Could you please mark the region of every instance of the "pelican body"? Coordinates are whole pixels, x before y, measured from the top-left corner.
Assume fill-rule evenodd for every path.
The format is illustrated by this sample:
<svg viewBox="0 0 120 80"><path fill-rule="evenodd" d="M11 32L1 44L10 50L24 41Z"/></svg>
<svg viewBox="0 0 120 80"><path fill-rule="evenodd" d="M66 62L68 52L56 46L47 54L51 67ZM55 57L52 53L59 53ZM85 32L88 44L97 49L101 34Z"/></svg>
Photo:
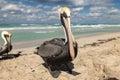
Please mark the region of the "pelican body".
<svg viewBox="0 0 120 80"><path fill-rule="evenodd" d="M73 36L71 31L70 20L70 9L66 7L63 7L59 9L60 19L63 26L64 31L65 35L65 38L55 38L49 41L45 41L43 44L42 43L40 47L37 47L37 54L40 55L48 66L48 68L50 69L49 67L52 66L60 65L62 64L66 64L70 62L75 59L76 55L77 57L77 51L78 53L77 49L78 49L77 47L78 45ZM68 69L70 73L73 72L69 69Z"/></svg>
<svg viewBox="0 0 120 80"><path fill-rule="evenodd" d="M63 38L55 38L49 41L45 41L38 49L38 53L45 61L48 65L52 65L53 66L61 64L70 63L68 62L72 61L72 59L70 55L69 47L67 46L69 46L68 41L65 45L65 39ZM75 56L76 58L77 54L77 43L75 43L74 46L74 52L76 53Z"/></svg>
<svg viewBox="0 0 120 80"><path fill-rule="evenodd" d="M1 47L0 45L0 56L7 53L8 55L8 51L9 53L12 49L11 40L11 36L12 36L10 32L4 31L2 31L1 36L4 41L4 43Z"/></svg>

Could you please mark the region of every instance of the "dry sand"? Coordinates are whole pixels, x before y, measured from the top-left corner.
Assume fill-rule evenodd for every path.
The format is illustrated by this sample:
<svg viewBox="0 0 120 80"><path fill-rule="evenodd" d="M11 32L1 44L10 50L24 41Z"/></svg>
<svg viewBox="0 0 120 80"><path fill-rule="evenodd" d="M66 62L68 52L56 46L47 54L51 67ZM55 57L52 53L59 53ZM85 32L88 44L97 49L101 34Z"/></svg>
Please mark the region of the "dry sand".
<svg viewBox="0 0 120 80"><path fill-rule="evenodd" d="M5 59L0 58L0 80L119 80L120 78L120 33L108 33L110 34L106 34L90 36L79 38L78 37L77 41L79 45L78 50L79 50L77 58L72 62L74 65L73 74L69 74L69 73L65 71L61 71L61 73L58 78L54 78L49 74L48 69L43 66L44 61L43 61L41 57L35 54L34 53L35 47L28 47L24 48L20 47L20 48L17 47L15 50L15 48L8 54L17 54L19 51L21 55L15 58L11 58ZM37 46L38 42L35 41L34 42ZM15 44L15 46L18 46L21 44L19 43L20 44ZM25 43L24 45L26 45ZM30 45L30 42L29 43Z"/></svg>

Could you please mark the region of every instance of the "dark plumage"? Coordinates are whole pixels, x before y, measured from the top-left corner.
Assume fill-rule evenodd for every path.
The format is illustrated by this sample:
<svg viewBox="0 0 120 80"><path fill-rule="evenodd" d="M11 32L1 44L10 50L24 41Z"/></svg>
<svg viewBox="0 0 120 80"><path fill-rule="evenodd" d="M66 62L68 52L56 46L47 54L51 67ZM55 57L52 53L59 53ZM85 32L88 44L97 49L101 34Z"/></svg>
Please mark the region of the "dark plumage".
<svg viewBox="0 0 120 80"><path fill-rule="evenodd" d="M12 49L12 45L11 44L9 49L7 45L4 46L2 46L2 48L0 50L0 55L2 55L6 53L8 54Z"/></svg>
<svg viewBox="0 0 120 80"><path fill-rule="evenodd" d="M37 54L41 56L47 65L49 70L51 74L55 77L52 70L51 69L52 66L57 66L62 64L66 64L67 68L68 66L68 70L71 74L72 72L72 71L67 64L68 63L75 59L75 58L77 55L77 49L78 49L77 47L78 45L73 36L71 31L70 22L70 12L69 8L65 7L61 8L60 9L60 19L63 26L64 32L65 30L65 39L63 38L55 38L49 41L45 41L42 45L39 46L41 47L37 47Z"/></svg>
<svg viewBox="0 0 120 80"><path fill-rule="evenodd" d="M57 65L67 63L73 60L71 59L69 49L68 45L69 47L68 41L65 45L65 39L63 38L56 38L54 39L53 39L49 41L45 41L38 49L38 53L45 61L45 63L46 61L48 65ZM76 55L75 53L75 58L77 54L77 43L74 43L74 48Z"/></svg>

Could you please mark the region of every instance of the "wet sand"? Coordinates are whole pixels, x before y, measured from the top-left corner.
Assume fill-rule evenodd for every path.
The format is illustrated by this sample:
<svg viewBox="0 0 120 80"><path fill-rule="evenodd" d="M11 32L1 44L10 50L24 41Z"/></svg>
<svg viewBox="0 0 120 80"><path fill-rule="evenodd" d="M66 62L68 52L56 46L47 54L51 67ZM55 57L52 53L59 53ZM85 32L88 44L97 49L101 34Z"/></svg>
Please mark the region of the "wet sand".
<svg viewBox="0 0 120 80"><path fill-rule="evenodd" d="M34 55L35 47L37 46L43 42L42 40L31 41L29 42L15 43L13 44L14 48L13 49L9 54L13 55L19 53L20 55L15 58L7 58L9 59L4 58L0 58L0 80L119 80L120 78L120 33L109 33L105 34L91 36L81 37L77 37L78 47L78 55L74 61L72 63L74 64L70 64L71 67L75 67L73 69L73 73L71 74L70 75L67 71L61 70L61 72L58 78L54 78L49 74L48 70L43 64L44 62L41 57L35 54Z"/></svg>

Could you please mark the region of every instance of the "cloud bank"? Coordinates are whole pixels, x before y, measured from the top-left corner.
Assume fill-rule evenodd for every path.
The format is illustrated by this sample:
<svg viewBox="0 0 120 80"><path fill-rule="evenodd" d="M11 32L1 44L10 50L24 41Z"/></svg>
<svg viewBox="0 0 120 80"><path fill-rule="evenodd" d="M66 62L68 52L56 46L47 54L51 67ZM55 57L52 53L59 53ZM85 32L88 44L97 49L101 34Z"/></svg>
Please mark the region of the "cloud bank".
<svg viewBox="0 0 120 80"><path fill-rule="evenodd" d="M115 0L81 0L77 1L79 0L1 0L0 3L0 23L32 23L49 24L53 24L60 23L58 14L58 10L60 7L65 6L70 7L70 8L72 12L71 16L71 20L73 24L119 24L120 22L120 6L119 8L120 2L115 2Z"/></svg>

